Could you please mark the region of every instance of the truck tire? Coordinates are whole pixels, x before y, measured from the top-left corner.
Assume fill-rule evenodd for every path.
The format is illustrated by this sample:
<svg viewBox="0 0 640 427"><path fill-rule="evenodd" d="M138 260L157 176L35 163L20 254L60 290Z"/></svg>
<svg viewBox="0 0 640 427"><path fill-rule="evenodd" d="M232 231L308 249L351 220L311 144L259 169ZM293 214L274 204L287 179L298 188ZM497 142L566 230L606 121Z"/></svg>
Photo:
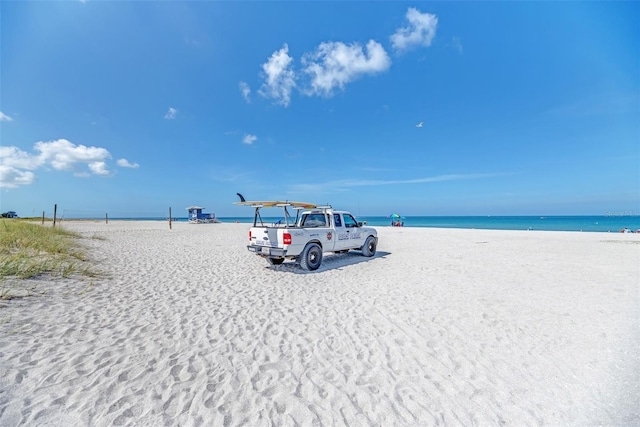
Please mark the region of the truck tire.
<svg viewBox="0 0 640 427"><path fill-rule="evenodd" d="M303 251L300 256L300 266L304 269L310 271L317 270L320 266L322 262L322 258L323 254L322 249L317 243L308 243L305 247Z"/></svg>
<svg viewBox="0 0 640 427"><path fill-rule="evenodd" d="M277 258L267 257L267 260L270 265L279 265L283 264L284 260L284 258Z"/></svg>
<svg viewBox="0 0 640 427"><path fill-rule="evenodd" d="M362 248L362 252L363 256L367 257L371 257L375 255L376 251L377 242L375 237L371 236L368 236Z"/></svg>

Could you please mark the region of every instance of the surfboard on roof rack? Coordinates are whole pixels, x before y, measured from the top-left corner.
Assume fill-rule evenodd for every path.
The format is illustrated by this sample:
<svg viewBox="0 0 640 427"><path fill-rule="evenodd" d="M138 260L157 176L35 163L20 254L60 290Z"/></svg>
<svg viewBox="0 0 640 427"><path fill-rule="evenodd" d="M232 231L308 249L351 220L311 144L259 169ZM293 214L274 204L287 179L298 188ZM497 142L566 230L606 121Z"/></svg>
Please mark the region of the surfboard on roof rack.
<svg viewBox="0 0 640 427"><path fill-rule="evenodd" d="M321 206L313 203L304 202L288 201L242 201L240 202L234 202L234 204L239 205L254 207L285 207L289 206L293 208L302 209L313 209Z"/></svg>

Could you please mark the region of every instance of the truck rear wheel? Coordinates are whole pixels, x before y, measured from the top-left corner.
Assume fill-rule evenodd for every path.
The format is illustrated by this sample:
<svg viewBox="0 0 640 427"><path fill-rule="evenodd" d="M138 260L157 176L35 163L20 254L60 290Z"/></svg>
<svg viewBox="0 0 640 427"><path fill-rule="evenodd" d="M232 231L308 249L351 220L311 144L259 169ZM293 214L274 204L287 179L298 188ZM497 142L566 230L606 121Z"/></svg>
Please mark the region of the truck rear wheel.
<svg viewBox="0 0 640 427"><path fill-rule="evenodd" d="M305 247L303 251L300 256L300 266L304 269L309 271L313 271L318 269L322 262L322 255L323 257L322 248L316 243L308 243Z"/></svg>
<svg viewBox="0 0 640 427"><path fill-rule="evenodd" d="M371 257L375 255L377 243L376 238L372 236L368 236L365 242L365 243L362 248L362 254L367 257Z"/></svg>

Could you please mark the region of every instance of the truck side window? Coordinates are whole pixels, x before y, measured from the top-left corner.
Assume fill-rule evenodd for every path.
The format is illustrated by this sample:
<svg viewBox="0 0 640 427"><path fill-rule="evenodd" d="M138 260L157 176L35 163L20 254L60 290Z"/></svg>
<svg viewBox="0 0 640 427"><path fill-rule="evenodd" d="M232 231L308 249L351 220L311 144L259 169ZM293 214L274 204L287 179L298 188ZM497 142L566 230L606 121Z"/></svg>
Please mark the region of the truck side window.
<svg viewBox="0 0 640 427"><path fill-rule="evenodd" d="M326 225L326 218L324 214L310 214L306 216L306 217L303 224L301 224L305 227L325 227Z"/></svg>
<svg viewBox="0 0 640 427"><path fill-rule="evenodd" d="M353 216L345 214L344 217L344 221L346 229L347 228L353 228L357 227L357 223Z"/></svg>
<svg viewBox="0 0 640 427"><path fill-rule="evenodd" d="M341 219L339 214L335 214L333 215L334 219L335 227L342 227L342 224Z"/></svg>

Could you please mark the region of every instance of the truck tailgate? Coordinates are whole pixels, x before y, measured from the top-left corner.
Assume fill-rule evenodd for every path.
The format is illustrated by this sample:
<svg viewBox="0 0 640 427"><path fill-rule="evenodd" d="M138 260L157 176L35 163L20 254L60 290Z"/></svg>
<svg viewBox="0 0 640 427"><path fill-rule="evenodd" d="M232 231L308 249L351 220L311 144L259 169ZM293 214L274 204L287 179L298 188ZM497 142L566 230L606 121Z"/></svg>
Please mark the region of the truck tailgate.
<svg viewBox="0 0 640 427"><path fill-rule="evenodd" d="M251 229L252 240L251 238L253 244L261 246L277 247L282 244L282 233L281 229L277 228L269 227L255 227Z"/></svg>

